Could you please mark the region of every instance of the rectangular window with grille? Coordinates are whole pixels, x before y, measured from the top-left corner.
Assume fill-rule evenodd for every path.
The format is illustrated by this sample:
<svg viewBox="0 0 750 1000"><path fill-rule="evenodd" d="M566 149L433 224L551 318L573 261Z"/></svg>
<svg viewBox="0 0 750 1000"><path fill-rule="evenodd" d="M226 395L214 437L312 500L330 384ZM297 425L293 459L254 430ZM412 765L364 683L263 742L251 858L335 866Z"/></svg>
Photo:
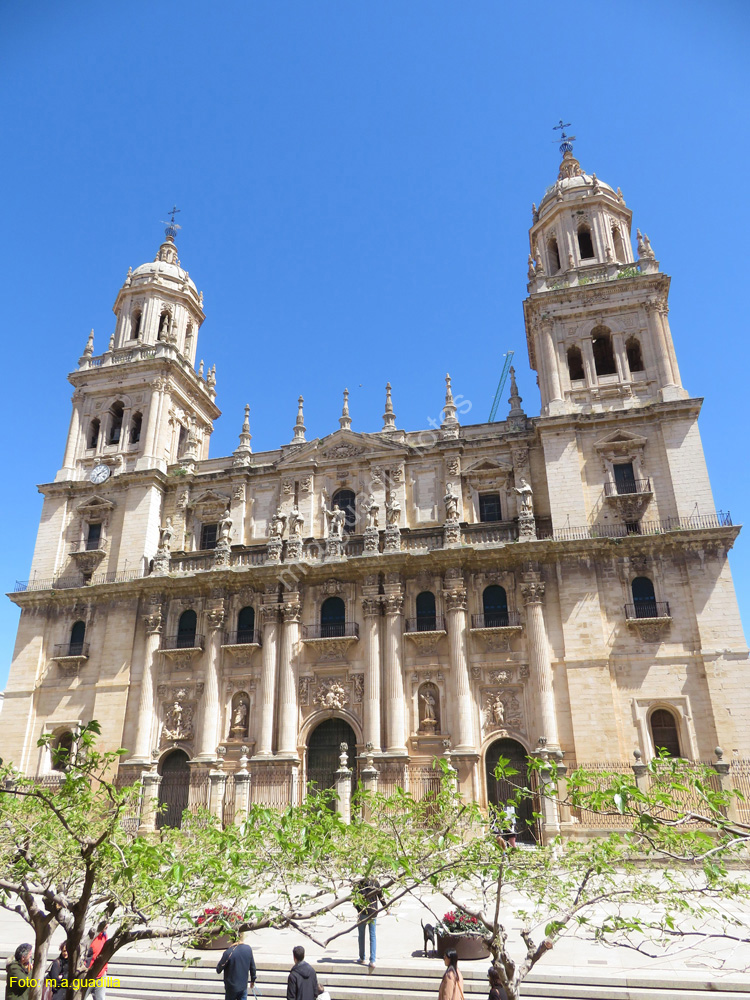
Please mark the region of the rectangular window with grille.
<svg viewBox="0 0 750 1000"><path fill-rule="evenodd" d="M100 545L102 525L101 523L92 523L88 525L86 545L86 550L95 550L99 549Z"/></svg>
<svg viewBox="0 0 750 1000"><path fill-rule="evenodd" d="M484 522L501 521L500 497L498 493L479 494L479 507L480 521Z"/></svg>
<svg viewBox="0 0 750 1000"><path fill-rule="evenodd" d="M218 536L218 523L208 523L201 526L201 543L200 547L202 550L207 549L212 549L216 548Z"/></svg>

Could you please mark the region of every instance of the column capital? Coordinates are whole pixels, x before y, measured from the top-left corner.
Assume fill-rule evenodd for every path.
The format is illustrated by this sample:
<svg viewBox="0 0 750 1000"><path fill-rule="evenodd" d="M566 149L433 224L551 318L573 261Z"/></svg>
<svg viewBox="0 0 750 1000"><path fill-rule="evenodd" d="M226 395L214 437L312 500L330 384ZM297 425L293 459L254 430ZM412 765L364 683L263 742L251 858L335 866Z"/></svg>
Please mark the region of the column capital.
<svg viewBox="0 0 750 1000"><path fill-rule="evenodd" d="M542 604L545 590L545 586L543 582L538 580L530 580L522 583L521 588L524 603L528 605L533 604Z"/></svg>
<svg viewBox="0 0 750 1000"><path fill-rule="evenodd" d="M466 611L467 607L467 589L462 586L449 589L443 590L442 595L445 602L447 612L460 611Z"/></svg>
<svg viewBox="0 0 750 1000"><path fill-rule="evenodd" d="M214 608L207 610L206 615L208 626L212 631L220 629L224 623L225 617L225 613L223 607L221 608Z"/></svg>
<svg viewBox="0 0 750 1000"><path fill-rule="evenodd" d="M160 634L162 630L163 618L160 611L147 614L142 617L146 628L147 633L151 635L156 634Z"/></svg>
<svg viewBox="0 0 750 1000"><path fill-rule="evenodd" d="M387 616L397 615L401 613L403 608L404 598L403 594L389 594L383 596L381 599L385 612Z"/></svg>
<svg viewBox="0 0 750 1000"><path fill-rule="evenodd" d="M299 623L301 618L301 603L298 601L293 601L284 604L281 609L284 623L289 624Z"/></svg>
<svg viewBox="0 0 750 1000"><path fill-rule="evenodd" d="M379 595L374 596L366 596L361 599L361 604L365 617L377 617L380 615L381 605L381 600Z"/></svg>
<svg viewBox="0 0 750 1000"><path fill-rule="evenodd" d="M263 626L277 624L279 621L279 609L276 604L270 605L263 604L260 608L261 617Z"/></svg>

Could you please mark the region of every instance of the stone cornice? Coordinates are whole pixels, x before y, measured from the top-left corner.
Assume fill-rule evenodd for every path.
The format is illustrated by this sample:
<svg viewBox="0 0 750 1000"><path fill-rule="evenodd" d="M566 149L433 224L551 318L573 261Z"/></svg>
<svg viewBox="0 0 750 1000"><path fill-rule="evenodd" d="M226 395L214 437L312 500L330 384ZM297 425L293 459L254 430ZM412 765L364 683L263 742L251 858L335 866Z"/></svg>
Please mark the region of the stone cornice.
<svg viewBox="0 0 750 1000"><path fill-rule="evenodd" d="M699 416L704 401L702 396L685 399L649 403L641 407L585 413L576 412L554 415L536 416L529 419L530 426L535 430L543 430L551 428L559 429L565 427L597 424L603 427L609 424L620 427L624 421L643 422L644 418L652 426L674 419L695 418Z"/></svg>

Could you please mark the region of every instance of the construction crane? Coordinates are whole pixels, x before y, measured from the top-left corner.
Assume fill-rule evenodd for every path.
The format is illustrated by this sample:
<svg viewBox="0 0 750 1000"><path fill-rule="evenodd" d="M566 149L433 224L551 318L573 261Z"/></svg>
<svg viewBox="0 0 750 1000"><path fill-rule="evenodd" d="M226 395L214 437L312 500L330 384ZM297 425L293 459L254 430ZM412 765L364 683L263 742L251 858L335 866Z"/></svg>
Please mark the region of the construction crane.
<svg viewBox="0 0 750 1000"><path fill-rule="evenodd" d="M503 356L506 358L497 388L489 417L488 422L494 422L502 394L508 375L510 369L514 351L510 350Z"/></svg>

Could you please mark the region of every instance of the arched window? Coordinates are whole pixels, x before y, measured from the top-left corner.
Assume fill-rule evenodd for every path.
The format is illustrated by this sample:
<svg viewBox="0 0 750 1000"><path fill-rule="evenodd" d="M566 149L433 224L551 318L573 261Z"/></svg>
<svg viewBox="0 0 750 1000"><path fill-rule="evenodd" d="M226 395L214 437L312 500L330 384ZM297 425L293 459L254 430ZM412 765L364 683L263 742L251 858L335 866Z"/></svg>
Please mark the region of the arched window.
<svg viewBox="0 0 750 1000"><path fill-rule="evenodd" d="M132 314L131 325L131 339L135 340L140 339L141 332L142 314L141 310L137 310Z"/></svg>
<svg viewBox="0 0 750 1000"><path fill-rule="evenodd" d="M435 631L437 626L435 596L431 591L420 592L416 599L416 617L417 631Z"/></svg>
<svg viewBox="0 0 750 1000"><path fill-rule="evenodd" d="M669 711L665 709L655 709L651 715L650 720L650 727L654 748L657 753L665 749L670 757L682 757L680 746L676 717Z"/></svg>
<svg viewBox="0 0 750 1000"><path fill-rule="evenodd" d="M591 232L586 224L580 226L577 233L580 260L593 259L595 256Z"/></svg>
<svg viewBox="0 0 750 1000"><path fill-rule="evenodd" d="M567 349L567 359L569 371L569 376L571 381L584 380L585 376L582 353L579 347L573 346Z"/></svg>
<svg viewBox="0 0 750 1000"><path fill-rule="evenodd" d="M75 740L74 733L67 731L58 735L52 743L50 747L52 760L51 765L53 771L64 772L68 769L73 753Z"/></svg>
<svg viewBox="0 0 750 1000"><path fill-rule="evenodd" d="M136 412L132 418L130 428L130 442L131 444L139 442L140 440L142 425L142 415L140 412Z"/></svg>
<svg viewBox="0 0 750 1000"><path fill-rule="evenodd" d="M356 498L353 491L346 489L341 489L335 493L332 499L333 508L337 507L341 510L345 512L346 516L344 528L344 533L354 533L356 530Z"/></svg>
<svg viewBox="0 0 750 1000"><path fill-rule="evenodd" d="M592 345L596 374L602 376L617 374L611 332L605 327L597 327L592 330Z"/></svg>
<svg viewBox="0 0 750 1000"><path fill-rule="evenodd" d="M177 648L194 648L196 643L197 615L194 609L188 609L181 614L178 624L177 643Z"/></svg>
<svg viewBox="0 0 750 1000"><path fill-rule="evenodd" d="M253 606L242 607L237 618L237 643L252 643L254 639L255 613Z"/></svg>
<svg viewBox="0 0 750 1000"><path fill-rule="evenodd" d="M626 342L626 350L629 368L631 373L644 371L644 366L641 347L639 340L632 335Z"/></svg>
<svg viewBox="0 0 750 1000"><path fill-rule="evenodd" d="M321 633L322 638L345 636L346 610L344 601L338 597L329 597L323 602L320 613Z"/></svg>
<svg viewBox="0 0 750 1000"><path fill-rule="evenodd" d="M652 618L657 617L657 612L654 587L652 581L646 577L637 577L632 580L631 588L636 618Z"/></svg>
<svg viewBox="0 0 750 1000"><path fill-rule="evenodd" d="M507 596L505 589L498 585L489 585L483 593L484 628L507 627L509 623Z"/></svg>
<svg viewBox="0 0 750 1000"><path fill-rule="evenodd" d="M121 437L124 409L122 402L118 401L111 406L109 413L110 413L108 444L115 444L119 442Z"/></svg>
<svg viewBox="0 0 750 1000"><path fill-rule="evenodd" d="M185 344L184 352L186 355L190 353L192 346L193 332L193 328L192 323L188 323L186 331Z"/></svg>
<svg viewBox="0 0 750 1000"><path fill-rule="evenodd" d="M614 247L614 252L615 260L622 263L626 260L623 241L619 227L613 225L612 230L612 239Z"/></svg>
<svg viewBox="0 0 750 1000"><path fill-rule="evenodd" d="M556 274L560 269L560 261L558 245L556 238L553 235L547 242L549 271L550 274Z"/></svg>
<svg viewBox="0 0 750 1000"><path fill-rule="evenodd" d="M84 621L79 620L74 623L71 629L68 655L73 656L79 656L83 655L84 644L85 638L86 626Z"/></svg>
<svg viewBox="0 0 750 1000"><path fill-rule="evenodd" d="M89 424L88 441L88 448L96 448L98 442L100 429L100 421L98 418L94 418Z"/></svg>
<svg viewBox="0 0 750 1000"><path fill-rule="evenodd" d="M171 328L171 316L168 310L164 310L160 316L157 336L157 340L166 340Z"/></svg>

